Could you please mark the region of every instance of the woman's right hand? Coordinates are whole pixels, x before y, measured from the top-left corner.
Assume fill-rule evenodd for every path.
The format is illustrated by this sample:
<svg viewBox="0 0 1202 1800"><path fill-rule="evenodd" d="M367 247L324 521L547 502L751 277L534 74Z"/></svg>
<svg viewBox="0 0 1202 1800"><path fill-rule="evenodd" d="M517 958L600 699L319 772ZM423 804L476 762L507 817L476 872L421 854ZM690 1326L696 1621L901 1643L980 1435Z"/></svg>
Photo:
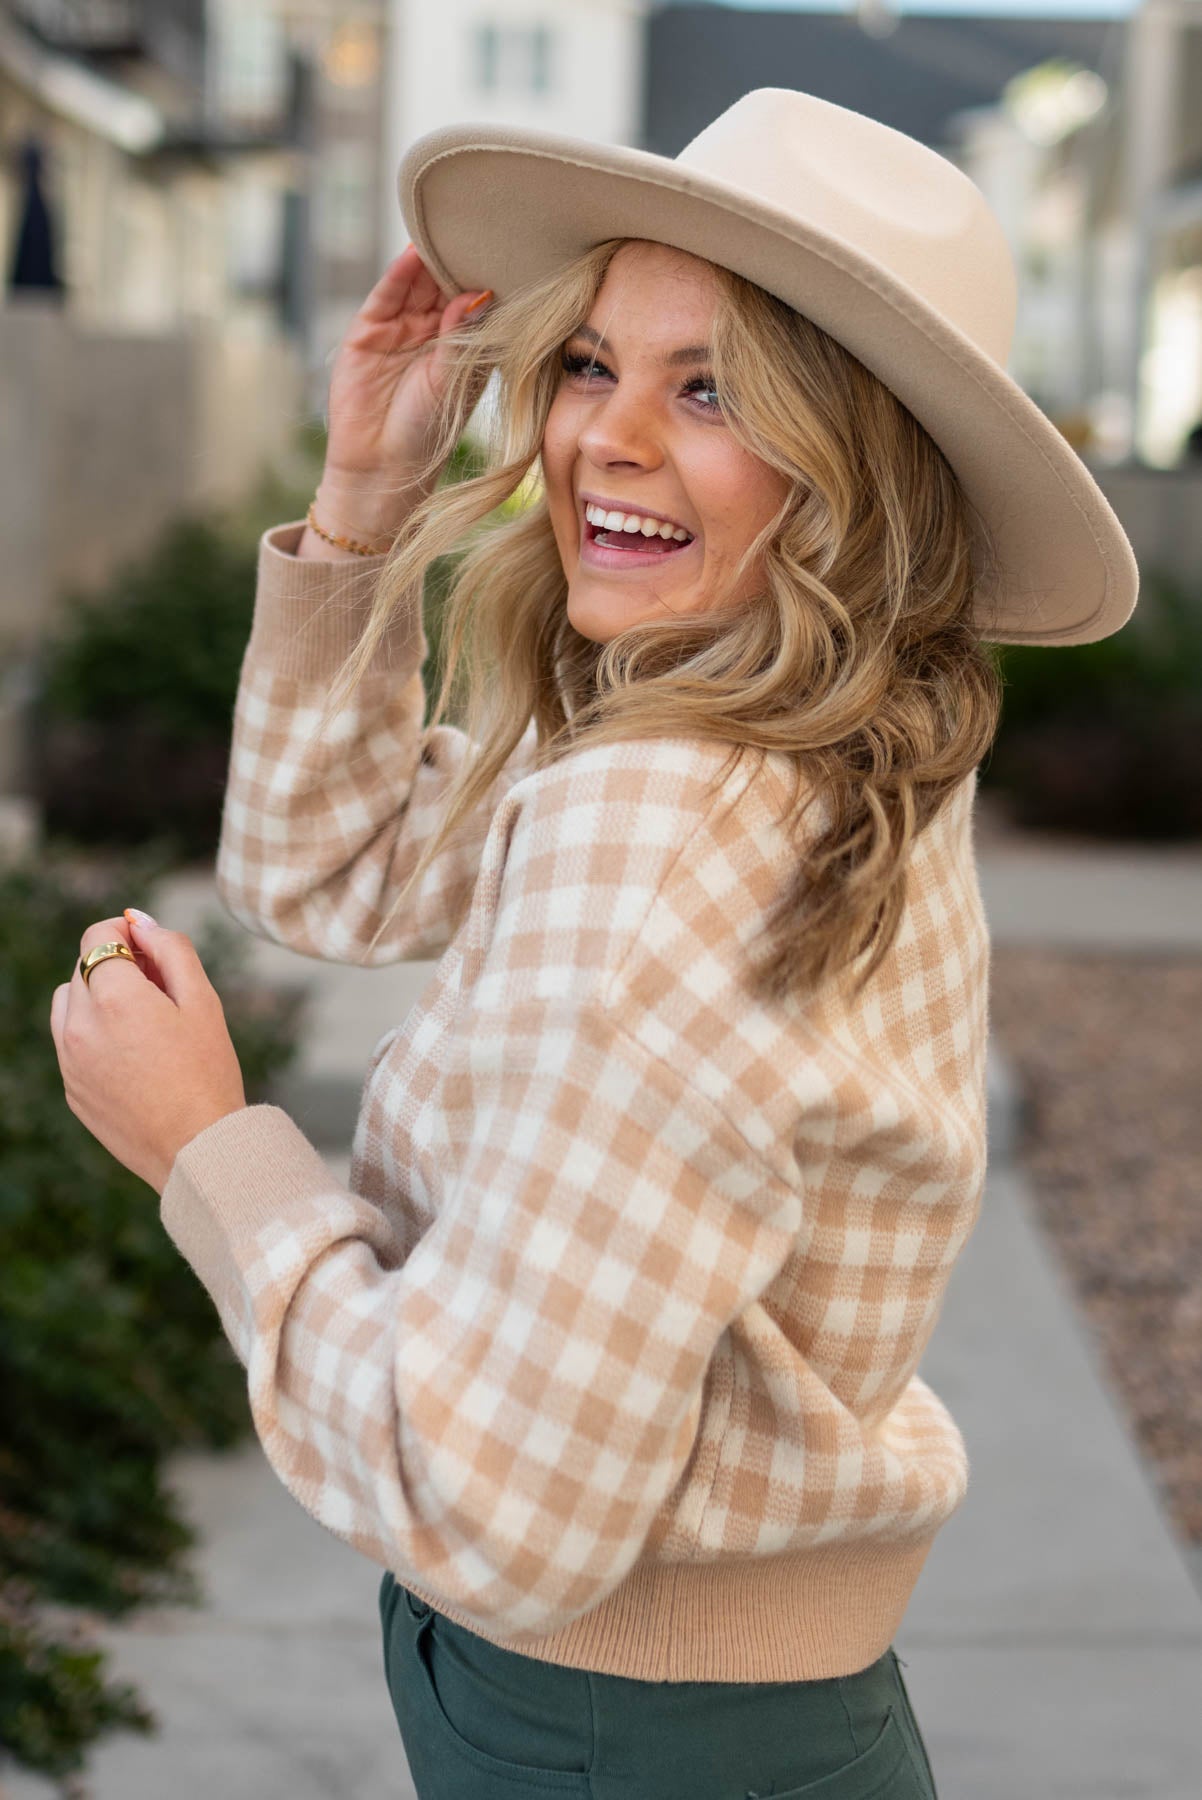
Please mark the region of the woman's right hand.
<svg viewBox="0 0 1202 1800"><path fill-rule="evenodd" d="M449 360L438 339L458 325L483 290L469 290L448 301L412 243L387 268L354 317L336 353L330 381L324 485L352 492L360 482L401 484L407 472L421 469L431 448L430 429L442 392Z"/></svg>

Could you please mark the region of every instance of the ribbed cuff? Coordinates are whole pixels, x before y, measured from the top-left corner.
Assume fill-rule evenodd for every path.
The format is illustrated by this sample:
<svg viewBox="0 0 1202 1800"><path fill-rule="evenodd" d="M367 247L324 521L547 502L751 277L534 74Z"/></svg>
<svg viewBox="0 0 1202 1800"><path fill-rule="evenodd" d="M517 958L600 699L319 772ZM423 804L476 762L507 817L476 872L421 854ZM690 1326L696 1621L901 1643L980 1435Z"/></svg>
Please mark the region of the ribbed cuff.
<svg viewBox="0 0 1202 1800"><path fill-rule="evenodd" d="M247 654L268 663L275 672L301 680L328 683L362 637L380 579L388 554L350 559L299 558L296 553L307 522L300 520L267 529L260 538L254 613ZM392 617L370 664L402 684L423 666L427 652L419 595L410 598Z"/></svg>
<svg viewBox="0 0 1202 1800"><path fill-rule="evenodd" d="M238 1330L245 1328L243 1259L247 1246L267 1224L286 1225L290 1215L307 1217L313 1197L340 1193L344 1187L290 1115L274 1104L258 1103L231 1112L199 1132L177 1153L160 1197L160 1221L214 1300L231 1341L238 1350Z"/></svg>

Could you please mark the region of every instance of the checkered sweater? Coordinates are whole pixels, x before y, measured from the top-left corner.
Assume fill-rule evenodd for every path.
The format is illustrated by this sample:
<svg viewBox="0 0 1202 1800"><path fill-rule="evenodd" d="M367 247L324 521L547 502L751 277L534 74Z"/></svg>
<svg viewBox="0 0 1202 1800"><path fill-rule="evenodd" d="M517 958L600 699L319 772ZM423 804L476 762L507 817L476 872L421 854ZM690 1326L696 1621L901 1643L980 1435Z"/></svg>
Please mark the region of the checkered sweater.
<svg viewBox="0 0 1202 1800"><path fill-rule="evenodd" d="M714 797L703 790L723 750L686 737L585 748L531 773L532 726L471 829L443 854L371 960L440 959L418 1003L373 1050L346 1187L279 1106L255 1104L202 1130L178 1155L160 1200L164 1225L209 1291L247 1376L256 1432L279 1479L313 1516L450 1618L495 1643L549 1662L652 1680L777 1681L844 1676L888 1649L936 1533L965 1497L969 1464L960 1430L916 1370L983 1196L989 943L971 843L975 771L916 843L901 935L861 1000L756 1001L744 981L744 955L795 856L774 820L783 767L736 771ZM264 533L252 630L242 667L216 876L222 902L246 929L310 957L355 963L438 818L466 739L445 723L422 737L424 637L418 608L394 624L351 708L323 740L313 729L332 675L362 631L379 562L297 559L301 522ZM447 918L461 893L471 908L452 940Z"/></svg>

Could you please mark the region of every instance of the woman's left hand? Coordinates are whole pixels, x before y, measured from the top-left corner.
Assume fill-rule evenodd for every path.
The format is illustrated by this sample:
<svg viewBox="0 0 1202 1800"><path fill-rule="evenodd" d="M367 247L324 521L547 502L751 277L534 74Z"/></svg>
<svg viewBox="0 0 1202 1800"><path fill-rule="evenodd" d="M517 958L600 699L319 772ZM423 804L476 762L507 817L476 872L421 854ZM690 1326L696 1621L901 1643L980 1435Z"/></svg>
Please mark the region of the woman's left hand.
<svg viewBox="0 0 1202 1800"><path fill-rule="evenodd" d="M100 943L121 939L136 953L137 964L115 955L94 966L85 985L77 962L70 980L55 989L49 1018L69 1108L112 1155L161 1194L179 1150L209 1124L247 1105L240 1067L225 1021L224 1009L187 934L121 917L91 925L81 937L81 957Z"/></svg>

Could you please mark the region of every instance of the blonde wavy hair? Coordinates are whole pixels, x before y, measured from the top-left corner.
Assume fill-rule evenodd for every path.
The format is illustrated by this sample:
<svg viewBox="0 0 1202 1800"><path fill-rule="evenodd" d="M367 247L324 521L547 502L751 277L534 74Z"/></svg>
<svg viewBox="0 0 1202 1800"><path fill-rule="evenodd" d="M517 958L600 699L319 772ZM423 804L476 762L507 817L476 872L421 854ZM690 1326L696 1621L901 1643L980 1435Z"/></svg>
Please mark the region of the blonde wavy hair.
<svg viewBox="0 0 1202 1800"><path fill-rule="evenodd" d="M714 781L723 782L748 754L783 753L795 779L782 824L797 840L797 871L763 926L764 954L751 976L759 994L779 999L843 977L861 957L857 994L889 951L904 913L908 851L944 802L991 747L1001 712L1003 676L970 617L974 595L973 542L988 544L944 455L902 402L852 354L808 318L752 282L718 265L711 366L726 425L749 450L790 479L786 499L729 577L732 594L755 558L764 557L763 591L732 609L716 594L706 610L634 623L603 644L580 635L567 619L567 584L544 495L495 523L496 509L538 480L544 424L560 383L563 342L586 319L613 255L627 239L612 239L485 310L444 338L453 354L417 503L382 567L362 636L334 679L319 731L350 701L393 617L411 609L434 559L460 553L443 615L443 680L426 732L439 723L457 690L472 751L449 793L441 824L372 940L372 948L459 824L485 801L533 717L538 770L585 744L685 734L731 747ZM454 483L439 479L495 370L497 393L483 471ZM801 830L810 802L823 795L829 812L822 833Z"/></svg>

